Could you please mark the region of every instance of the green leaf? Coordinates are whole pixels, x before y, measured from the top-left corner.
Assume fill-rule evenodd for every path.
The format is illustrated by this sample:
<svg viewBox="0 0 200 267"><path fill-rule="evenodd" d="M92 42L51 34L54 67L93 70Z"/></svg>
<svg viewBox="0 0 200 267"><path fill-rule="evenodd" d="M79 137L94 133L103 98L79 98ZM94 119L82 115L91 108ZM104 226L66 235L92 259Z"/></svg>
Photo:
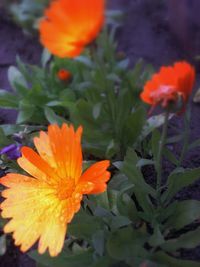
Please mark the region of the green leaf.
<svg viewBox="0 0 200 267"><path fill-rule="evenodd" d="M54 124L62 125L65 121L66 124L67 121L63 118L57 115L56 114L53 110L54 109L52 109L48 107L45 108L45 113L46 119L47 119L49 123Z"/></svg>
<svg viewBox="0 0 200 267"><path fill-rule="evenodd" d="M69 234L76 237L76 238L80 238L88 240L91 240L92 236L98 231L101 230L101 218L93 216L90 216L84 212L79 212L74 218L72 222L69 224L68 229L68 234Z"/></svg>
<svg viewBox="0 0 200 267"><path fill-rule="evenodd" d="M114 156L117 150L117 146L114 140L112 139L108 145L106 151L106 158L112 158L112 156Z"/></svg>
<svg viewBox="0 0 200 267"><path fill-rule="evenodd" d="M92 238L92 243L95 250L98 254L98 255L102 257L104 253L105 239L105 234L103 230L100 230L95 233L94 234Z"/></svg>
<svg viewBox="0 0 200 267"><path fill-rule="evenodd" d="M59 95L59 99L64 106L65 101L66 102L73 102L77 99L76 98L74 91L71 89L67 88L67 89L62 90Z"/></svg>
<svg viewBox="0 0 200 267"><path fill-rule="evenodd" d="M28 87L27 83L24 77L20 71L19 71L17 67L13 66L10 66L8 70L8 78L9 82L11 85L13 89L17 91L18 89L18 85L20 85L26 88Z"/></svg>
<svg viewBox="0 0 200 267"><path fill-rule="evenodd" d="M154 254L152 258L153 260L164 265L164 267L199 267L199 263L197 262L186 260L184 260L172 257L169 255L163 252L158 252Z"/></svg>
<svg viewBox="0 0 200 267"><path fill-rule="evenodd" d="M23 99L21 102L20 100L19 108L20 108L17 118L17 124L20 124L26 122L31 122L31 118L33 115L35 111L35 107L29 103L24 103Z"/></svg>
<svg viewBox="0 0 200 267"><path fill-rule="evenodd" d="M158 128L163 125L164 121L164 118L165 114L161 114L153 116L152 116L146 121L146 125L144 126L142 135L141 136L141 140L145 139L147 136L157 128ZM174 116L170 114L169 119L169 120Z"/></svg>
<svg viewBox="0 0 200 267"><path fill-rule="evenodd" d="M200 168L196 168L194 169L185 169L187 170L179 169L175 170L168 178L167 185L167 189L163 195L162 197L162 201L166 201L168 203L176 194L178 192L185 187L186 187L198 180L200 177Z"/></svg>
<svg viewBox="0 0 200 267"><path fill-rule="evenodd" d="M158 162L158 157L160 142L161 137L160 132L156 129L153 131L151 143L152 147L152 152L154 160L154 161L156 164L157 166Z"/></svg>
<svg viewBox="0 0 200 267"><path fill-rule="evenodd" d="M130 182L134 185L133 190L136 196L138 202L145 212L149 217L149 221L153 214L151 199L150 201L149 195L155 196L155 191L151 186L146 183L142 174L140 170L137 166L138 160L138 158L136 154L132 149L128 149L124 162L122 171L128 178Z"/></svg>
<svg viewBox="0 0 200 267"><path fill-rule="evenodd" d="M123 194L118 194L117 203L117 207L120 214L129 218L132 222L138 221L139 216L138 215L137 209L134 202L131 197L127 194L125 193L121 193Z"/></svg>
<svg viewBox="0 0 200 267"><path fill-rule="evenodd" d="M130 225L131 223L132 225L132 221L128 218L127 217L118 215L119 216L113 216L110 223L110 227L112 231L117 230L119 228Z"/></svg>
<svg viewBox="0 0 200 267"><path fill-rule="evenodd" d="M96 201L97 205L101 207L102 208L109 210L110 206L109 205L108 192L106 191L102 193L95 196Z"/></svg>
<svg viewBox="0 0 200 267"><path fill-rule="evenodd" d="M172 209L172 214L170 215L165 223L165 227L167 228L176 229L180 229L185 226L193 222L198 219L200 219L200 201L194 200L184 200L186 201L177 202L174 206L173 211Z"/></svg>
<svg viewBox="0 0 200 267"><path fill-rule="evenodd" d="M157 226L154 226L154 230L153 234L150 238L149 240L149 244L153 247L155 247L159 246L165 242L164 238L160 230L159 225L155 225Z"/></svg>
<svg viewBox="0 0 200 267"><path fill-rule="evenodd" d="M146 114L145 110L142 108L138 108L134 113L130 114L128 118L127 119L125 127L125 135L127 138L128 139L127 142L129 145L132 145L137 141L141 134L143 129L145 120Z"/></svg>
<svg viewBox="0 0 200 267"><path fill-rule="evenodd" d="M128 67L130 62L129 58L127 58L122 60L117 64L117 68L122 70L126 70Z"/></svg>
<svg viewBox="0 0 200 267"><path fill-rule="evenodd" d="M93 255L92 251L86 251L81 253L73 254L70 252L64 251L63 249L63 251L59 256L55 258L51 258L47 253L43 255L39 255L36 251L33 251L29 253L30 257L34 259L37 262L47 267L81 267L87 267L91 265L93 261Z"/></svg>
<svg viewBox="0 0 200 267"><path fill-rule="evenodd" d="M0 130L0 148L4 147L5 146L10 144L11 142L6 136L3 129L1 127Z"/></svg>
<svg viewBox="0 0 200 267"><path fill-rule="evenodd" d="M41 63L43 68L45 68L47 64L51 58L51 56L52 56L50 52L45 48L45 50L44 48L42 54L41 59Z"/></svg>
<svg viewBox="0 0 200 267"><path fill-rule="evenodd" d="M93 116L95 120L98 118L101 112L102 103L98 103L94 105L93 108Z"/></svg>
<svg viewBox="0 0 200 267"><path fill-rule="evenodd" d="M14 133L21 132L21 131L24 132L24 131L28 133L29 133L41 130L45 128L46 127L40 126L31 126L25 125L9 124L2 124L4 125L0 125L0 127L4 132L6 136L10 136L14 134Z"/></svg>
<svg viewBox="0 0 200 267"><path fill-rule="evenodd" d="M4 90L0 90L0 106L1 108L5 108L18 109L18 97L15 95L8 92Z"/></svg>
<svg viewBox="0 0 200 267"><path fill-rule="evenodd" d="M83 63L85 66L92 68L94 67L94 63L88 58L90 57L84 56L78 56L80 57L76 57L75 60L75 61Z"/></svg>
<svg viewBox="0 0 200 267"><path fill-rule="evenodd" d="M166 158L172 163L176 165L180 164L179 163L179 161L176 157L173 152L172 152L166 147L165 146L164 151L163 153L165 158Z"/></svg>
<svg viewBox="0 0 200 267"><path fill-rule="evenodd" d="M136 255L138 255L142 254L143 248L143 246L146 240L146 236L138 231L139 230L135 230L131 227L125 227L127 228L122 228L111 234L108 240L107 245L107 250L110 256L115 259L118 260L127 260L128 258L132 258Z"/></svg>
<svg viewBox="0 0 200 267"><path fill-rule="evenodd" d="M199 240L200 234L200 228L194 230L182 235L175 239L171 239L167 241L163 244L162 244L161 248L166 251L168 252L172 252L177 250L181 248L190 249L194 248L199 245L200 245L200 238Z"/></svg>
<svg viewBox="0 0 200 267"><path fill-rule="evenodd" d="M137 167L141 168L141 167L149 165L154 165L154 161L153 160L145 159L140 159L137 164Z"/></svg>

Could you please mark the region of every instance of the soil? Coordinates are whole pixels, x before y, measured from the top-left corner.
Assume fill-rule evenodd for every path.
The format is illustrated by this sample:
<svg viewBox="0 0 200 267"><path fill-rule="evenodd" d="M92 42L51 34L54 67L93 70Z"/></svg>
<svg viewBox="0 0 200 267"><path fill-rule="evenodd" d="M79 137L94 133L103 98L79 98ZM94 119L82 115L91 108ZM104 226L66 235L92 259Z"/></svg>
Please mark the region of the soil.
<svg viewBox="0 0 200 267"><path fill-rule="evenodd" d="M125 13L123 24L119 30L117 35L118 47L119 51L125 51L130 60L132 67L141 57L146 62L152 64L156 69L163 65L171 64L175 61L185 59L196 65L197 72L198 74L200 65L196 58L200 53L200 19L199 15L200 5L200 0L186 0L178 1L170 0L166 1L162 0L108 0L108 7L123 10ZM15 64L16 55L18 55L26 62L39 64L42 48L38 43L37 38L25 35L7 16L2 8L0 8L0 89L11 90L7 78L7 73L8 67ZM35 267L34 262L29 259L26 255L22 255L17 248L14 247L10 239L7 253L0 258L0 267ZM191 132L190 139L193 141L200 138L200 104L193 104L191 96L191 119L190 128ZM180 199L196 199L200 200L200 182L196 183L183 191L177 196ZM192 168L200 166L200 148L196 148L188 154L183 163L184 167ZM16 113L12 111L4 110L0 110L0 123L11 123L15 121ZM193 250L182 250L182 258L196 260L200 262L200 246ZM170 135L174 133L173 125L178 129L182 129L183 125L183 117L177 116L171 120L169 130ZM168 174L173 167L169 162L164 162L164 177ZM175 144L170 147L178 155L180 152L181 144ZM200 77L197 74L197 81L194 93L198 89Z"/></svg>

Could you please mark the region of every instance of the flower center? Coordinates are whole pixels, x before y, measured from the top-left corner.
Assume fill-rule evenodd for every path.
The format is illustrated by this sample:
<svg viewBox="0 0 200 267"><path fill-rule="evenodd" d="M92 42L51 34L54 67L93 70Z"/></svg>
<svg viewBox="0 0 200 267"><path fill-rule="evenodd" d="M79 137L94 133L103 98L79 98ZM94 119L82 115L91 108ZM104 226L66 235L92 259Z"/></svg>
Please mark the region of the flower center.
<svg viewBox="0 0 200 267"><path fill-rule="evenodd" d="M161 103L162 107L165 108L167 107L170 102L175 102L177 99L178 95L177 93L178 93L175 87L170 85L162 85L156 90L152 92L151 93L151 97L155 103L156 104Z"/></svg>
<svg viewBox="0 0 200 267"><path fill-rule="evenodd" d="M57 188L57 195L60 200L64 200L65 199L70 198L75 190L75 184L74 179L66 178L66 179L60 182Z"/></svg>

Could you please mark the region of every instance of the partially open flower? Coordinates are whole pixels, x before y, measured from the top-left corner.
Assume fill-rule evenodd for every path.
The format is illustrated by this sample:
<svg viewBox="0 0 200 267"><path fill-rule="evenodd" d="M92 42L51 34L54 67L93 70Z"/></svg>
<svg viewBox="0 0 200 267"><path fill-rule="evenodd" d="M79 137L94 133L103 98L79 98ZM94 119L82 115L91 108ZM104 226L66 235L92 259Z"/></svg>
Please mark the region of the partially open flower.
<svg viewBox="0 0 200 267"><path fill-rule="evenodd" d="M66 57L74 57L80 55L85 46L87 45L95 39L102 27L104 20L104 9L105 1L103 0L53 0L50 6L45 12L45 18L41 20L39 25L40 37L41 43L53 54L61 58Z"/></svg>
<svg viewBox="0 0 200 267"><path fill-rule="evenodd" d="M68 81L71 77L71 73L68 71L64 69L60 69L57 74L57 77L62 81Z"/></svg>
<svg viewBox="0 0 200 267"><path fill-rule="evenodd" d="M153 106L160 105L164 108L168 108L172 107L179 111L184 109L192 90L194 84L195 78L195 72L194 68L188 63L184 61L180 61L182 62L177 62L172 66L165 67L161 67L160 71L153 75L152 79L145 84L144 89L140 96L144 102Z"/></svg>
<svg viewBox="0 0 200 267"><path fill-rule="evenodd" d="M28 147L23 147L21 151L23 156L18 159L18 164L30 175L23 175L16 173L10 173L0 179L0 183L8 188L3 191L2 195L5 199L1 206L3 218L12 218L3 229L6 234L12 232L16 245L20 245L23 252L27 251L39 239L39 253L44 253L48 247L51 256L56 256L61 252L64 242L67 229L67 224L70 223L75 213L79 211L82 199L84 194L96 194L104 192L107 187L106 183L110 178L110 174L107 170L110 164L108 160L101 161L94 164L82 173L82 153L81 144L82 126L75 132L72 125L63 124L61 128L56 125L50 125L48 128L48 133L41 131L40 136L33 139L38 153Z"/></svg>

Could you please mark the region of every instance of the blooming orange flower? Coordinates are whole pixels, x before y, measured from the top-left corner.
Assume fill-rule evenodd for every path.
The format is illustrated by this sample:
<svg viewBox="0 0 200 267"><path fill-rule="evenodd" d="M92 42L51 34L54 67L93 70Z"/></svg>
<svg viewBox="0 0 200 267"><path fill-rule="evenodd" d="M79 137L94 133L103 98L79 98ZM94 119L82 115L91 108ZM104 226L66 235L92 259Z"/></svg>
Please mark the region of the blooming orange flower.
<svg viewBox="0 0 200 267"><path fill-rule="evenodd" d="M64 69L60 69L57 74L58 78L62 81L66 81L70 79L71 75L72 74L68 71Z"/></svg>
<svg viewBox="0 0 200 267"><path fill-rule="evenodd" d="M82 155L81 144L82 126L75 132L72 125L63 124L61 128L56 125L50 125L48 128L48 133L41 131L40 136L33 139L38 153L28 147L22 147L22 157L18 159L18 163L30 176L13 173L8 174L0 179L0 183L7 187L1 194L5 199L1 206L3 218L12 218L3 229L6 234L12 232L16 245L21 245L21 250L25 253L39 238L39 253L44 253L48 247L51 256L56 256L61 252L63 245L67 228L67 224L71 221L74 215L79 210L83 194L97 194L106 191L106 183L110 177L110 173L106 170L109 166L109 161L105 160L94 164L90 167L82 174Z"/></svg>
<svg viewBox="0 0 200 267"><path fill-rule="evenodd" d="M176 102L181 97L184 105L184 107L191 93L195 78L195 71L193 67L188 63L183 61L181 62L177 62L172 66L165 67L161 67L160 71L153 75L152 79L145 84L144 89L140 96L143 101L153 106L160 104L165 108L172 102Z"/></svg>
<svg viewBox="0 0 200 267"><path fill-rule="evenodd" d="M80 55L85 46L91 42L96 37L100 30L103 24L104 20L104 10L105 0L56 0L51 3L49 8L45 12L46 18L42 19L39 25L40 37L41 43L53 54L61 58L66 57L74 57Z"/></svg>

